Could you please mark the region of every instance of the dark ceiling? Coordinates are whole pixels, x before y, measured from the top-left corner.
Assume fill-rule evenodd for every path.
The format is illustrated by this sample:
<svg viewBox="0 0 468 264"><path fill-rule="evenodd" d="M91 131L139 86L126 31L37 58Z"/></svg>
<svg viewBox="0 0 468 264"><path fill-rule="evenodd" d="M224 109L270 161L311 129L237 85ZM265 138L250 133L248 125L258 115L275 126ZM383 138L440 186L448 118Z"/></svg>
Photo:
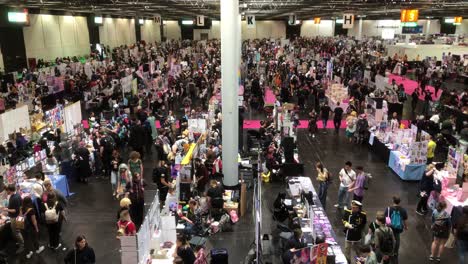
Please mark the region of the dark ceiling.
<svg viewBox="0 0 468 264"><path fill-rule="evenodd" d="M330 18L342 16L343 12L349 12L364 16L368 19L387 18L399 18L400 9L409 8L415 8L420 10L420 19L428 17L462 16L468 13L468 0L240 0L240 12L247 14L254 14L257 20L262 19L287 19L289 14L295 13L299 19L310 19L314 17ZM89 13L118 16L149 17L159 14L166 20L189 19L201 14L214 19L219 19L219 12L220 0L0 0L0 5L18 8L23 7L35 9L76 13Z"/></svg>

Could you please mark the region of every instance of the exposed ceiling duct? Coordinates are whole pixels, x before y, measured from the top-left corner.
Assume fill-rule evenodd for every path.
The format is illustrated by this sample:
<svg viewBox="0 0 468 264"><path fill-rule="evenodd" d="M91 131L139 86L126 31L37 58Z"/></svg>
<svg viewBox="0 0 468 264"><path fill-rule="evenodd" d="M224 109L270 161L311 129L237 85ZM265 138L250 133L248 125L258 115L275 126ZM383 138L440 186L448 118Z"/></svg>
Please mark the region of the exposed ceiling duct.
<svg viewBox="0 0 468 264"><path fill-rule="evenodd" d="M325 19L340 16L346 11L352 11L358 15L366 15L366 19L389 18L398 18L400 10L406 8L412 8L419 9L421 18L428 16L434 17L461 16L468 13L468 1L458 0L239 0L241 12L255 14L258 19L286 19L293 12L302 20L309 19L319 16ZM219 10L220 0L30 0L26 1L10 0L0 0L0 4L12 7L23 7L77 13L97 13L105 15L152 17L157 14L161 14L164 19L189 19L201 14L214 19L219 19Z"/></svg>

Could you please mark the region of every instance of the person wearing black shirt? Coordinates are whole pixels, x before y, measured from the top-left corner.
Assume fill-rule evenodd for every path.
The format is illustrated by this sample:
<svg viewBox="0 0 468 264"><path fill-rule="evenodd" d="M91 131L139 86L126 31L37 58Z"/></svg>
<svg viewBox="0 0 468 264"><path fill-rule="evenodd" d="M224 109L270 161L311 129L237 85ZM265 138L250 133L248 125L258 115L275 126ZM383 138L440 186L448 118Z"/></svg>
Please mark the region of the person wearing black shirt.
<svg viewBox="0 0 468 264"><path fill-rule="evenodd" d="M327 124L331 110L331 109L326 101L323 106L321 108L321 116L320 114L322 121L323 125L324 133L326 133Z"/></svg>
<svg viewBox="0 0 468 264"><path fill-rule="evenodd" d="M301 230L299 229L295 229L294 231L294 235L289 239L287 245L286 250L293 249L300 249L306 246L306 242L305 244L303 240L303 235Z"/></svg>
<svg viewBox="0 0 468 264"><path fill-rule="evenodd" d="M223 198L223 189L218 183L216 180L210 180L210 185L207 191L206 195L209 199L212 208L222 208L224 203Z"/></svg>
<svg viewBox="0 0 468 264"><path fill-rule="evenodd" d="M338 134L341 124L343 113L344 112L343 108L340 107L340 102L337 102L337 105L334 110L333 121L335 129L335 134Z"/></svg>
<svg viewBox="0 0 468 264"><path fill-rule="evenodd" d="M199 192L200 193L204 193L205 189L206 186L209 180L208 170L199 158L196 158L195 161L195 176L197 180L197 189Z"/></svg>
<svg viewBox="0 0 468 264"><path fill-rule="evenodd" d="M170 188L171 179L171 175L170 169L165 161L161 161L161 166L154 169L153 172L153 182L157 184L159 191L159 193L160 207L163 208L169 188Z"/></svg>
<svg viewBox="0 0 468 264"><path fill-rule="evenodd" d="M130 211L131 218L138 230L143 222L144 214L144 189L140 174L135 172L132 176L132 181L127 183L126 188L126 193L127 197L131 200Z"/></svg>
<svg viewBox="0 0 468 264"><path fill-rule="evenodd" d="M195 262L196 258L194 253L192 249L188 243L186 237L184 236L179 236L176 241L176 251L174 255L174 257L180 257L183 261L184 264L192 264Z"/></svg>
<svg viewBox="0 0 468 264"><path fill-rule="evenodd" d="M21 253L24 249L24 241L19 229L16 228L16 218L20 212L20 208L22 204L21 196L16 191L16 186L13 184L9 184L6 189L7 193L10 197L9 200L8 207L1 207L0 209L7 212L10 218L12 234L15 239L18 246L16 253Z"/></svg>
<svg viewBox="0 0 468 264"><path fill-rule="evenodd" d="M81 235L76 238L75 242L75 246L73 250L69 251L64 259L65 264L92 264L96 263L94 250L90 247L89 247L87 242L85 236Z"/></svg>

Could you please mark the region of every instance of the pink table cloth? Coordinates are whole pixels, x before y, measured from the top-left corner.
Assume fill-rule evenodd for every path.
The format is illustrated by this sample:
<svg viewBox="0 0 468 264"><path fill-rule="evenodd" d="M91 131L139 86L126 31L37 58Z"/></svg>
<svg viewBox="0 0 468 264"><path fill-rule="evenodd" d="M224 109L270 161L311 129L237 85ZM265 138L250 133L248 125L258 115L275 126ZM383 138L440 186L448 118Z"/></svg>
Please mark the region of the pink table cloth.
<svg viewBox="0 0 468 264"><path fill-rule="evenodd" d="M388 78L390 85L392 82L392 80L395 80L396 84L403 84L406 94L411 95L414 91L419 86L417 82L413 80L401 77L401 76L390 74ZM434 101L438 100L442 92L440 89L437 95L435 95L435 88L431 86L426 86L426 90L429 90L432 94L432 98ZM424 101L424 94L419 94L419 99Z"/></svg>

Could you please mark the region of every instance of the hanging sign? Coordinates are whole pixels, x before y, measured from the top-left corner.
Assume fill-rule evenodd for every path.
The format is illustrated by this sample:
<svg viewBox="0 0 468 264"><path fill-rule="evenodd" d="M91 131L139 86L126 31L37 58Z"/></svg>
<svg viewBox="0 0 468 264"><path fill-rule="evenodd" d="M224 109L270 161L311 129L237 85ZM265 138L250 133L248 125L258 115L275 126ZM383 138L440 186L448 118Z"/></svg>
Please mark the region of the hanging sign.
<svg viewBox="0 0 468 264"><path fill-rule="evenodd" d="M246 15L246 20L248 29L249 28L255 28L255 16L253 15Z"/></svg>
<svg viewBox="0 0 468 264"><path fill-rule="evenodd" d="M289 16L289 25L295 25L297 20L297 16L294 14L293 14Z"/></svg>
<svg viewBox="0 0 468 264"><path fill-rule="evenodd" d="M419 10L415 9L404 9L402 10L401 11L401 16L400 18L401 22L417 22L418 20Z"/></svg>
<svg viewBox="0 0 468 264"><path fill-rule="evenodd" d="M321 18L317 17L318 18L314 18L314 24L320 24L321 22Z"/></svg>
<svg viewBox="0 0 468 264"><path fill-rule="evenodd" d="M343 14L343 29L349 29L353 28L354 22L354 14L348 13L347 14Z"/></svg>
<svg viewBox="0 0 468 264"><path fill-rule="evenodd" d="M162 23L161 16L160 15L156 15L154 18L155 23L160 25Z"/></svg>
<svg viewBox="0 0 468 264"><path fill-rule="evenodd" d="M198 17L197 15L197 26L204 26L204 17L203 15L199 15Z"/></svg>
<svg viewBox="0 0 468 264"><path fill-rule="evenodd" d="M452 24L456 25L460 25L462 22L463 18L461 17L454 17L454 23Z"/></svg>

